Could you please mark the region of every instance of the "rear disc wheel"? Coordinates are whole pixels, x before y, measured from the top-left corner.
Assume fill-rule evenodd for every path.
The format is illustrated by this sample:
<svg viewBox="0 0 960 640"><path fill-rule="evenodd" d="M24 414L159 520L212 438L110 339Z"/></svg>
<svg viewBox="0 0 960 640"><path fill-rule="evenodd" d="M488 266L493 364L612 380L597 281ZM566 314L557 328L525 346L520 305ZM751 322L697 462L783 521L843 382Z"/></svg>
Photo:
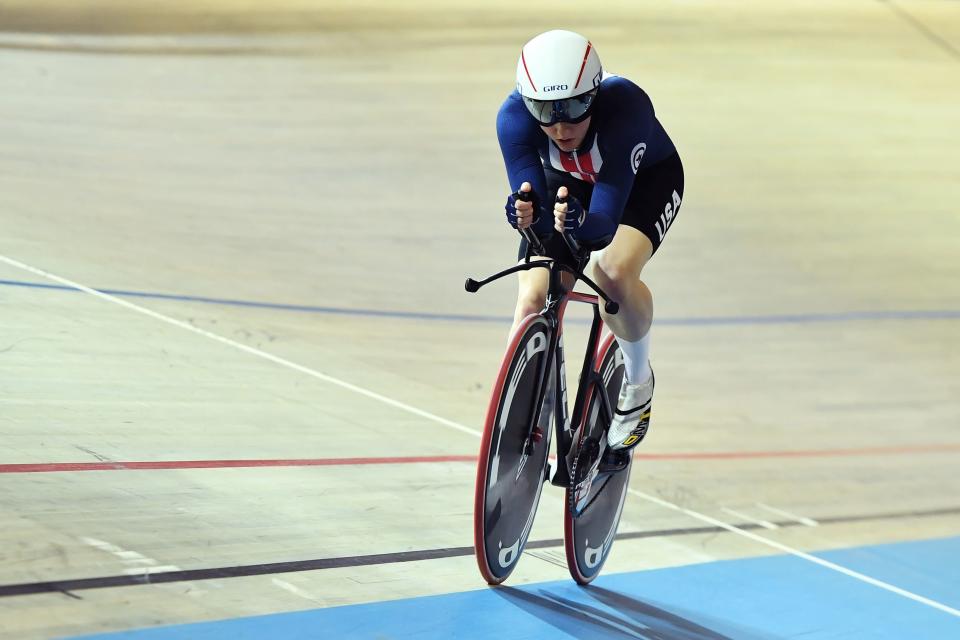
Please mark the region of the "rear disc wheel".
<svg viewBox="0 0 960 640"><path fill-rule="evenodd" d="M600 572L607 558L613 543L626 497L632 462L632 454L625 468L615 473L600 472L594 480L586 497L582 501L583 507L576 516L568 506L564 511L565 546L568 566L571 575L578 584L585 585L591 582ZM602 344L598 354L598 368L611 409L616 407L624 372L623 357L612 333ZM581 444L588 441L605 439L608 426L601 418L601 399L594 393L590 399L580 439ZM574 504L572 490L567 488L567 505Z"/></svg>

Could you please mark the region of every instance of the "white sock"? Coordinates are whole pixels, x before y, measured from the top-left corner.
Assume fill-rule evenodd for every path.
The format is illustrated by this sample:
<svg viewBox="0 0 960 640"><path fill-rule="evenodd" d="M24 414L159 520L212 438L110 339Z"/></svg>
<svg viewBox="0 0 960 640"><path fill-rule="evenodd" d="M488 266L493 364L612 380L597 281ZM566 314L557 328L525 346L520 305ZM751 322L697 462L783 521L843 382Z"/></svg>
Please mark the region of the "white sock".
<svg viewBox="0 0 960 640"><path fill-rule="evenodd" d="M630 384L638 384L648 381L652 373L649 364L650 332L638 341L630 342L618 338L618 343L624 358L626 378Z"/></svg>

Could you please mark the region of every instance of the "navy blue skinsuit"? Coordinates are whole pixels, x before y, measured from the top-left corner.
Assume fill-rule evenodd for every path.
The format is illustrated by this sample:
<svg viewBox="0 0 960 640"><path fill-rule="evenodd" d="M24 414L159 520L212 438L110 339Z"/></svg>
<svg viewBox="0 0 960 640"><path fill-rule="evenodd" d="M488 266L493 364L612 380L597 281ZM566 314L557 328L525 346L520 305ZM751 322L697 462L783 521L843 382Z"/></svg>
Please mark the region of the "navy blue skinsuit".
<svg viewBox="0 0 960 640"><path fill-rule="evenodd" d="M655 116L652 102L642 89L627 79L609 75L602 80L594 105L589 129L580 148L571 153L561 151L542 130L538 122L530 115L516 90L509 95L498 112L497 131L511 189L516 192L523 182L530 182L543 208L534 229L539 234L549 234L553 223L553 203L547 201L547 184L544 171L544 165L565 173L592 186L589 214L577 235L586 241L613 236L638 173L677 153L673 143Z"/></svg>

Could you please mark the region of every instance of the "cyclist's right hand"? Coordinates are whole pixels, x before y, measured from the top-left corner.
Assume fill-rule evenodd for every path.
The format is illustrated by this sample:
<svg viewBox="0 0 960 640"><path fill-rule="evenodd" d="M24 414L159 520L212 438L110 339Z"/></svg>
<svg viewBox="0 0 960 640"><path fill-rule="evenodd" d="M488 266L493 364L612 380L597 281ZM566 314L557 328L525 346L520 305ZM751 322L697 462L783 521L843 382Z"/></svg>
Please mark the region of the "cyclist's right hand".
<svg viewBox="0 0 960 640"><path fill-rule="evenodd" d="M525 182L520 186L519 193L513 193L508 196L505 208L506 216L508 221L514 228L522 230L527 228L536 222L538 207L536 195L532 190L532 186L529 182ZM525 200L520 199L521 192L528 198Z"/></svg>

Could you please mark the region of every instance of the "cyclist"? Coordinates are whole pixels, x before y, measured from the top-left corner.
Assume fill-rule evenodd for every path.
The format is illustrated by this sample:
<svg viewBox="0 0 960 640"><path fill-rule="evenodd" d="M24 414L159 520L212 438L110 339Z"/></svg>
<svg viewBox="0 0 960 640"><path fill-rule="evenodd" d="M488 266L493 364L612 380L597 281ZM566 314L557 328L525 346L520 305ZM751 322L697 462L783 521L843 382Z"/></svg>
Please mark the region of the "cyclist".
<svg viewBox="0 0 960 640"><path fill-rule="evenodd" d="M497 133L512 193L505 204L508 222L520 230L531 227L542 240L547 257L576 264L560 233L569 232L588 248L603 249L591 255L592 279L621 305L618 314L602 316L616 337L624 357L625 373L614 418L608 433L608 444L613 450L627 451L642 441L650 423L654 378L649 362L650 336L653 308L651 292L640 278L644 266L658 249L677 214L683 196L684 177L681 161L671 140L655 116L651 100L643 90L625 78L604 73L595 48L584 36L568 31L556 30L538 35L523 46L517 65L517 89L506 98L497 115ZM548 281L545 270L521 271L514 327L526 316L544 307ZM527 242L521 239L519 258L526 256ZM530 201L521 200L517 192L523 192Z"/></svg>

